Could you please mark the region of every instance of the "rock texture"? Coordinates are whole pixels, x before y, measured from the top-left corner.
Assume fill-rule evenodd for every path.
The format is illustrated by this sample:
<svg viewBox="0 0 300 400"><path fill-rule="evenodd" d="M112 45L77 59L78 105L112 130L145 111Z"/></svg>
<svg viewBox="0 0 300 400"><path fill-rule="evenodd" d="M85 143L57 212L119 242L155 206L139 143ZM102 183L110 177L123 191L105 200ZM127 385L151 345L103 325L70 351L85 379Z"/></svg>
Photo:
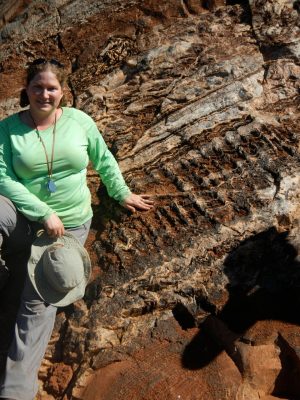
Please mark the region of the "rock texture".
<svg viewBox="0 0 300 400"><path fill-rule="evenodd" d="M160 399L208 400L233 399L242 400L298 398L300 391L298 380L299 370L299 245L300 21L300 1L276 0L223 1L219 0L155 0L25 1L0 2L2 22L0 34L0 117L19 111L18 94L23 84L23 71L27 62L37 57L59 58L70 71L67 96L68 102L92 115L118 160L128 183L133 191L152 193L156 203L155 209L147 213L129 214L108 197L98 178L91 169L89 175L95 214L92 230L87 245L93 261L94 273L84 299L58 314L55 329L40 372L40 399L110 400L119 398L137 400Z"/></svg>

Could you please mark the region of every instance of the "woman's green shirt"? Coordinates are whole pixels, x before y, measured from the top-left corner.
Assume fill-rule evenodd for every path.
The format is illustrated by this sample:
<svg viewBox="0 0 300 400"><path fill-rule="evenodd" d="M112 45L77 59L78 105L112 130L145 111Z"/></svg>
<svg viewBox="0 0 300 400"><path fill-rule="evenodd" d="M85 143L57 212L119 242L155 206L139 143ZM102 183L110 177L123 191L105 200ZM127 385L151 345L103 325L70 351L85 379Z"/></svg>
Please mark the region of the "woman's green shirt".
<svg viewBox="0 0 300 400"><path fill-rule="evenodd" d="M92 217L91 197L86 178L87 167L90 159L94 168L99 174L111 197L121 202L130 194L130 190L126 184L116 161L109 150L92 118L83 112L73 108L63 108L62 115L56 124L54 155L52 179L55 183L57 189L54 193L50 193L46 186L48 179L48 170L45 152L36 130L23 123L17 113L0 122L0 194L10 199L21 213L31 220L43 222L53 213L57 214L62 221L65 227L74 227L82 224ZM49 163L51 159L53 136L53 126L39 132L46 147Z"/></svg>

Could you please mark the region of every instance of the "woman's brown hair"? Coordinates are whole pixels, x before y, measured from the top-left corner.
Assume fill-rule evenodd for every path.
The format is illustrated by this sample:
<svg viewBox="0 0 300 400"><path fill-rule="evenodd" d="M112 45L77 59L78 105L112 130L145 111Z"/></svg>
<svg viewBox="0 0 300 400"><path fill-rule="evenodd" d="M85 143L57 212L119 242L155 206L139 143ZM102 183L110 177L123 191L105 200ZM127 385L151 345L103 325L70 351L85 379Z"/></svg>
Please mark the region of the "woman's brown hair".
<svg viewBox="0 0 300 400"><path fill-rule="evenodd" d="M61 86L63 88L66 82L67 78L67 74L64 68L64 65L58 61L54 59L48 60L41 58L39 58L30 63L27 69L26 82L26 87L27 87L33 78L39 73L46 71L51 71L55 75ZM20 97L20 105L22 108L29 105L29 100L27 95L26 88L25 88L21 90Z"/></svg>

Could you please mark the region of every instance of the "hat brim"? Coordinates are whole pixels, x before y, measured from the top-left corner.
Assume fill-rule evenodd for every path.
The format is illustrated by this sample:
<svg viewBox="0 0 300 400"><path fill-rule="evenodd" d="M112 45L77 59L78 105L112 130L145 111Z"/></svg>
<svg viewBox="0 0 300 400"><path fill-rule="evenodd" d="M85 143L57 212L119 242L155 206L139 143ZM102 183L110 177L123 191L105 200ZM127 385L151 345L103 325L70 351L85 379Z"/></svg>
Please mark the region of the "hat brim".
<svg viewBox="0 0 300 400"><path fill-rule="evenodd" d="M91 264L89 256L86 250L78 240L78 239L69 232L65 232L63 236L55 239L51 238L44 232L42 235L38 236L32 245L31 250L31 255L28 264L28 272L30 281L39 295L47 303L59 307L64 307L80 299L84 296L86 286L89 280L91 273ZM43 270L42 255L47 248L56 243L60 243L64 245L78 250L82 257L84 268L84 279L80 284L69 291L65 293L57 291L49 284L47 279L44 274Z"/></svg>

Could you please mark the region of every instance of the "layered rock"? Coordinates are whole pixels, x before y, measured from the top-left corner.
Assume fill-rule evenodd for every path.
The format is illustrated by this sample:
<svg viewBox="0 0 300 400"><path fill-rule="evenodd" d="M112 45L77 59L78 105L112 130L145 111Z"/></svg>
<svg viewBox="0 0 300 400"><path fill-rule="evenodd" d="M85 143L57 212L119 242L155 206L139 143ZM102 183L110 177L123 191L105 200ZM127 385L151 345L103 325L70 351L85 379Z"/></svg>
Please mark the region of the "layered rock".
<svg viewBox="0 0 300 400"><path fill-rule="evenodd" d="M299 364L296 339L299 274L298 252L299 182L299 2L253 0L249 2L197 1L69 1L17 1L11 9L0 2L3 25L1 32L1 83L0 96L2 117L18 110L18 94L22 85L24 65L36 57L59 58L70 71L68 102L92 115L117 158L129 186L135 191L151 193L156 203L154 211L130 215L108 197L97 176L90 170L89 181L93 197L95 216L88 244L94 267L93 279L88 287L85 299L58 314L56 327L41 370L41 398L108 399L227 399L290 398L299 394L296 373L288 370L289 360L298 372ZM286 322L256 323L267 318Z"/></svg>

